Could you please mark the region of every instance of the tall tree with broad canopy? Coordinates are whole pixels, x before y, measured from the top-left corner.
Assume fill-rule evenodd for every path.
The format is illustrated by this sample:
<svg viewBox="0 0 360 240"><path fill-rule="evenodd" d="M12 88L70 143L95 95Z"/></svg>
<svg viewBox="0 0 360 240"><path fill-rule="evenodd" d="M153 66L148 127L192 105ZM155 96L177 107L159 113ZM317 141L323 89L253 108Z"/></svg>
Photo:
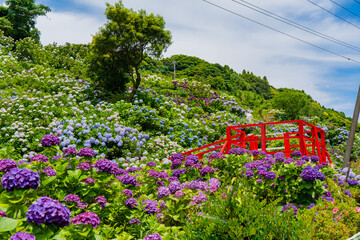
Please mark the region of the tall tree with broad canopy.
<svg viewBox="0 0 360 240"><path fill-rule="evenodd" d="M8 0L5 2L7 6L0 6L0 30L4 31L5 35L11 37L15 40L19 40L27 37L31 37L39 42L40 34L39 30L35 26L37 17L46 15L46 13L52 11L49 7L42 4L36 5L34 0Z"/></svg>
<svg viewBox="0 0 360 240"><path fill-rule="evenodd" d="M127 81L132 81L132 89L127 101L131 101L136 93L141 81L141 75L139 71L140 64L142 63L146 56L156 57L160 57L163 51L165 51L171 43L171 35L170 31L164 30L165 26L165 21L161 16L152 14L147 14L145 10L140 10L136 13L134 10L125 8L121 0L113 5L107 4L107 8L105 14L108 21L93 38L90 48L91 49L90 64L89 70L95 75L95 81L106 90L113 92L120 89L124 90L124 87Z"/></svg>

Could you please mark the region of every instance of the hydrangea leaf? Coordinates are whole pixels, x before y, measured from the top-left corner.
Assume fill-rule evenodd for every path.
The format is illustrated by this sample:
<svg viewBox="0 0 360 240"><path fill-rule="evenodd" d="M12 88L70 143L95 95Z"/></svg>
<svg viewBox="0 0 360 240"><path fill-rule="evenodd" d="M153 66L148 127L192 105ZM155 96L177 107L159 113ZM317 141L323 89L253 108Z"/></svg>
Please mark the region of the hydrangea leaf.
<svg viewBox="0 0 360 240"><path fill-rule="evenodd" d="M14 219L10 218L2 217L0 219L0 232L5 232L10 231L16 228L18 224L19 220Z"/></svg>

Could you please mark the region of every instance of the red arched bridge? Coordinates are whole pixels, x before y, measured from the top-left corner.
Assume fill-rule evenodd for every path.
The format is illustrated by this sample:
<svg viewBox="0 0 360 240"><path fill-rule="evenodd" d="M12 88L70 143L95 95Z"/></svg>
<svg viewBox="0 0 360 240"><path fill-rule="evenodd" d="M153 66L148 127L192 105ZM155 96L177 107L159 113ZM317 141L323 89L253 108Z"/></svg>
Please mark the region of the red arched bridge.
<svg viewBox="0 0 360 240"><path fill-rule="evenodd" d="M241 147L250 150L258 150L263 151L267 154L273 154L278 152L282 152L289 158L294 151L299 150L304 155L317 155L319 158L319 163L323 163L327 161L331 164L332 162L328 153L326 150L325 135L325 131L318 127L303 120L294 120L292 121L288 121L265 123L249 124L245 125L229 126L227 128L225 139L183 153L183 155L188 156L192 154L196 155L201 159L204 154L215 151L220 149L222 153L227 154L232 147ZM274 132L273 128L280 125L290 126L293 130L293 132ZM260 135L249 134L255 129L260 129ZM268 145L274 146L276 147L268 147Z"/></svg>

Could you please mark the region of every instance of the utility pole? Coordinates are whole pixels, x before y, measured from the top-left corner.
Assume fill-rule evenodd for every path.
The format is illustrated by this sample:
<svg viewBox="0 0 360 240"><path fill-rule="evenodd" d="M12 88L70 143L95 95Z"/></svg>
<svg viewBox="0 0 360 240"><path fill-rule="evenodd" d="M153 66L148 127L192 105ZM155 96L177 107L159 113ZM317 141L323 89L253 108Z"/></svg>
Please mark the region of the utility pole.
<svg viewBox="0 0 360 240"><path fill-rule="evenodd" d="M351 156L353 145L354 139L358 121L358 118L360 110L360 84L359 87L356 103L353 115L351 127L349 137L348 139L343 162L342 168L348 167Z"/></svg>
<svg viewBox="0 0 360 240"><path fill-rule="evenodd" d="M176 64L175 58L173 61L174 69L174 75L173 80L175 80Z"/></svg>

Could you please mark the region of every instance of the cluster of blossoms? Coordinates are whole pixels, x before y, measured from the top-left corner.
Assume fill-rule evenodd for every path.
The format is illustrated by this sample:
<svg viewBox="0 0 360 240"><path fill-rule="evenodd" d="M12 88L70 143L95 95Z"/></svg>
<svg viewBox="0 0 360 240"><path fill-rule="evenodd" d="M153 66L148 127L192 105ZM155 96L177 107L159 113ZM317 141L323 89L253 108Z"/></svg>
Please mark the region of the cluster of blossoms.
<svg viewBox="0 0 360 240"><path fill-rule="evenodd" d="M33 156L30 160L32 162L34 161L39 162L43 162L45 163L49 161L48 157L47 157L44 155L41 154Z"/></svg>
<svg viewBox="0 0 360 240"><path fill-rule="evenodd" d="M71 213L69 209L64 205L57 201L47 197L41 197L34 203L30 206L27 213L26 212L28 222L33 222L39 225L43 223L54 223L62 227L70 225L70 219Z"/></svg>
<svg viewBox="0 0 360 240"><path fill-rule="evenodd" d="M172 163L171 168L171 169L175 169L177 166L182 165L182 161L184 160L184 156L180 153L177 153L172 155L170 160L171 160Z"/></svg>
<svg viewBox="0 0 360 240"><path fill-rule="evenodd" d="M111 171L113 167L112 162L111 162L107 159L101 159L97 160L97 161L95 165L95 169L96 168L101 172L109 172L107 173L111 172Z"/></svg>
<svg viewBox="0 0 360 240"><path fill-rule="evenodd" d="M85 224L83 225L91 224L92 226L92 228L96 228L100 223L100 220L96 213L90 212L84 212L86 213L82 213L78 215L77 215L71 219L71 223L75 225L80 224Z"/></svg>
<svg viewBox="0 0 360 240"><path fill-rule="evenodd" d="M136 177L128 174L123 174L125 175L119 176L116 178L121 182L126 185L131 185L135 186L137 183Z"/></svg>
<svg viewBox="0 0 360 240"><path fill-rule="evenodd" d="M99 196L95 198L95 202L99 203L101 208L104 208L106 206L107 202L105 197L103 196Z"/></svg>
<svg viewBox="0 0 360 240"><path fill-rule="evenodd" d="M78 153L78 156L83 157L94 157L95 153L93 149L88 147L86 147L81 149L80 149Z"/></svg>
<svg viewBox="0 0 360 240"><path fill-rule="evenodd" d="M12 168L2 177L1 182L3 187L8 191L10 191L16 188L17 189L21 189L28 188L37 189L39 185L39 181L40 177L39 174L29 169L25 168L21 169L17 168Z"/></svg>
<svg viewBox="0 0 360 240"><path fill-rule="evenodd" d="M68 155L72 156L76 156L77 155L77 151L75 147L67 147L69 148L65 148L63 151L63 156L70 156Z"/></svg>
<svg viewBox="0 0 360 240"><path fill-rule="evenodd" d="M46 167L43 171L43 173L47 174L47 176L56 176L57 175L55 170L54 169L50 167Z"/></svg>
<svg viewBox="0 0 360 240"><path fill-rule="evenodd" d="M243 148L231 148L228 153L228 154L241 155L242 155L249 152L249 151Z"/></svg>
<svg viewBox="0 0 360 240"><path fill-rule="evenodd" d="M142 239L145 240L162 240L161 236L157 233L153 233L153 234L148 235L144 238Z"/></svg>
<svg viewBox="0 0 360 240"><path fill-rule="evenodd" d="M43 147L49 147L53 145L58 145L60 144L60 140L57 136L53 135L49 134L51 135L46 135L41 139L41 143Z"/></svg>
<svg viewBox="0 0 360 240"><path fill-rule="evenodd" d="M159 188L157 194L158 198L160 198L160 199L169 195L170 195L170 191L168 187L162 186L160 187Z"/></svg>
<svg viewBox="0 0 360 240"><path fill-rule="evenodd" d="M319 171L319 167L317 166L313 167L309 166L306 166L303 170L301 174L302 179L304 180L311 181L316 181L314 180L318 179L322 181L326 180L325 179L325 177L324 173L320 172Z"/></svg>
<svg viewBox="0 0 360 240"><path fill-rule="evenodd" d="M32 235L26 232L18 232L16 233L10 237L10 240L34 240L36 239L35 236Z"/></svg>
<svg viewBox="0 0 360 240"><path fill-rule="evenodd" d="M142 210L146 213L151 214L156 213L161 211L159 210L161 209L157 208L159 204L157 203L159 202L148 199L145 199L142 203L143 208Z"/></svg>
<svg viewBox="0 0 360 240"><path fill-rule="evenodd" d="M17 167L17 163L13 160L9 159L1 159L0 162L0 171L5 172L9 171L10 169L15 168Z"/></svg>

